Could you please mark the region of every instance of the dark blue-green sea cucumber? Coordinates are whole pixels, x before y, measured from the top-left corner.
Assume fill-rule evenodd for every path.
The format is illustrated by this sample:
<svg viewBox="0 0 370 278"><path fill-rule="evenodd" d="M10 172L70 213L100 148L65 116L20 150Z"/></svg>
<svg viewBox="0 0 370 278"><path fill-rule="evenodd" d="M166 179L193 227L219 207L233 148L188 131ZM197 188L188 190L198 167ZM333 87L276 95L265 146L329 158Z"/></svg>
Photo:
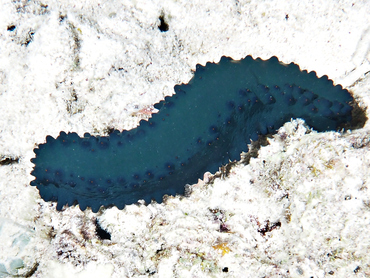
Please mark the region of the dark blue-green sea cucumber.
<svg viewBox="0 0 370 278"><path fill-rule="evenodd" d="M176 85L174 89L176 94L166 98L155 106L159 111L148 121L142 120L139 127L124 132L115 131L107 137L92 136L86 133L81 139L76 133L67 133L61 132L58 138L47 137L46 142L34 150L37 158L31 159L35 166L31 174L37 178L30 183L39 189L41 197L46 201L58 201L57 207L58 211L65 205L79 204L81 210L91 207L92 211L97 212L100 207L114 205L121 209L142 199L148 203L153 199L161 202L163 195L183 194L185 185L195 183L206 172L216 172L221 165L240 158L240 153L248 150L247 144L263 135L274 132L281 126L292 118L303 118L306 123L318 131L336 130L340 125L351 120L352 107L348 104L353 100L349 92L338 85L334 86L332 81L325 76L318 78L314 72L301 71L296 64L282 64L275 56L266 61L248 56L242 60L236 61L223 56L219 63L209 63L205 66L197 65L195 74L188 84Z"/></svg>

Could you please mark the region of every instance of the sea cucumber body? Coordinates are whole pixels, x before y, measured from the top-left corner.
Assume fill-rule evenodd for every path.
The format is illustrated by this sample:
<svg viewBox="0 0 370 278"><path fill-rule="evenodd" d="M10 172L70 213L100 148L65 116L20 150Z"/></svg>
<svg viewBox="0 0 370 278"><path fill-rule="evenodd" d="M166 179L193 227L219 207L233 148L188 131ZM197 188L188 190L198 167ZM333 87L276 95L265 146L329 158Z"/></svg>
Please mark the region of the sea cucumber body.
<svg viewBox="0 0 370 278"><path fill-rule="evenodd" d="M339 85L333 87L333 82L326 77L318 78L314 72L300 71L299 67L292 63L288 65L280 63L275 56L266 61L248 56L244 59L236 61L223 56L219 63L208 63L205 67L198 65L194 76L189 83L175 86L175 95L167 98L154 106L160 111L147 121L142 120L136 129L121 132L115 131L107 137L96 137L85 134L82 139L75 133L61 133L57 139L48 136L46 142L35 149L36 157L32 161L35 165L32 175L37 178L30 184L38 187L41 197L46 201L58 201L57 209L61 209L65 204L72 205L77 202L82 210L90 206L95 213L100 207L114 205L121 209L126 205L131 204L143 199L148 203L152 198L159 202L165 194L172 195L184 193L184 184L194 184L206 171L215 172L222 165L239 158L240 153L247 150L251 139L256 140L260 134L274 133L281 125L293 118L303 118L308 125L319 131L334 130L351 119L351 95Z"/></svg>

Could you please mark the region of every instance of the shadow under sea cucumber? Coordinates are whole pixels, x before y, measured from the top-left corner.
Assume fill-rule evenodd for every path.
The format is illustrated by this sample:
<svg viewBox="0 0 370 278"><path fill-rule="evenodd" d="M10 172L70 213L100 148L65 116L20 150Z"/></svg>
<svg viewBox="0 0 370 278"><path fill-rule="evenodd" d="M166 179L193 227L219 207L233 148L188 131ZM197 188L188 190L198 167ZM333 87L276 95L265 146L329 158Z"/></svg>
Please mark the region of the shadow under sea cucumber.
<svg viewBox="0 0 370 278"><path fill-rule="evenodd" d="M149 203L152 198L160 202L165 194L169 195L184 194L184 185L196 183L207 171L215 173L222 164L239 159L242 151L248 151L249 140L257 140L259 135L273 133L286 122L293 118L302 118L317 131L337 130L342 124L350 121L352 108L349 104L353 99L349 92L338 85L334 86L332 81L325 76L318 78L314 72L301 71L296 64L283 64L275 57L266 60L256 59L249 56L241 60L237 61L223 56L219 63L207 63L206 66L197 65L195 74L188 84L176 85L174 89L176 94L154 105L160 111L147 121L142 120L137 128L124 132L115 131L107 137L93 136L87 133L81 138L75 133L62 133L55 139L50 136L34 150L36 157L31 160L35 165L31 174L37 178L30 183L37 187L44 201L58 201L57 207L58 211L65 205L79 204L81 211L90 206L93 212L97 212L101 206L109 206L114 205L121 209L142 199Z"/></svg>

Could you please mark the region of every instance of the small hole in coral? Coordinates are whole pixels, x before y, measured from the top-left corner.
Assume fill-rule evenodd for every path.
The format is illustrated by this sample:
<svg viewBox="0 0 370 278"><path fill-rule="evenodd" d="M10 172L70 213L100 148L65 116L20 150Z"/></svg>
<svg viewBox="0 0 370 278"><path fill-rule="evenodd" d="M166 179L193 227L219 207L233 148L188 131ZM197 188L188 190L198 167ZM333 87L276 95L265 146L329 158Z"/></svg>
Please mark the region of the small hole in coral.
<svg viewBox="0 0 370 278"><path fill-rule="evenodd" d="M0 155L0 165L9 165L14 164L19 162L19 158L5 157L1 157Z"/></svg>
<svg viewBox="0 0 370 278"><path fill-rule="evenodd" d="M16 27L15 25L11 25L7 27L7 31L13 31L17 28Z"/></svg>
<svg viewBox="0 0 370 278"><path fill-rule="evenodd" d="M357 266L354 271L354 273L358 273L361 269L361 267L359 266Z"/></svg>
<svg viewBox="0 0 370 278"><path fill-rule="evenodd" d="M111 234L102 228L97 220L95 221L96 229L96 235L102 240L111 240Z"/></svg>
<svg viewBox="0 0 370 278"><path fill-rule="evenodd" d="M167 32L169 29L169 25L165 22L164 15L161 15L159 18L160 21L160 25L158 27L161 32Z"/></svg>

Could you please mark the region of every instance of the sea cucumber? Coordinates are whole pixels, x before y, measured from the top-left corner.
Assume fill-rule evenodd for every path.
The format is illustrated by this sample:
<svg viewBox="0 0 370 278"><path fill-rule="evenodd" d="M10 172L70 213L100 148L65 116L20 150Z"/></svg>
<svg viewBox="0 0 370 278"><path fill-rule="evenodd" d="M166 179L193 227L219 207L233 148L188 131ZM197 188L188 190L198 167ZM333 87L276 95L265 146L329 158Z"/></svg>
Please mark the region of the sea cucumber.
<svg viewBox="0 0 370 278"><path fill-rule="evenodd" d="M87 133L81 138L75 133L61 132L57 139L47 135L46 142L34 150L36 157L31 160L35 165L31 174L36 178L30 184L37 187L44 201L57 201L57 209L61 210L64 205L79 204L81 211L89 207L96 213L102 206L108 207L113 205L121 209L128 205L143 199L148 203L153 199L160 202L165 194L170 195L183 194L185 185L195 183L206 172L216 172L221 165L240 158L240 153L248 150L249 140L257 140L259 135L273 133L281 126L292 118L302 118L317 131L337 130L343 123L350 121L352 108L349 104L353 99L348 91L338 85L334 86L332 81L325 76L318 78L314 72L301 71L296 64L283 64L275 57L265 60L248 57L238 61L223 56L219 63L207 63L206 66L197 65L195 74L188 84L175 85L175 94L154 105L160 111L147 121L142 120L137 128L121 132L115 130L108 136L92 136Z"/></svg>

